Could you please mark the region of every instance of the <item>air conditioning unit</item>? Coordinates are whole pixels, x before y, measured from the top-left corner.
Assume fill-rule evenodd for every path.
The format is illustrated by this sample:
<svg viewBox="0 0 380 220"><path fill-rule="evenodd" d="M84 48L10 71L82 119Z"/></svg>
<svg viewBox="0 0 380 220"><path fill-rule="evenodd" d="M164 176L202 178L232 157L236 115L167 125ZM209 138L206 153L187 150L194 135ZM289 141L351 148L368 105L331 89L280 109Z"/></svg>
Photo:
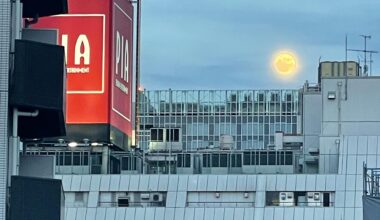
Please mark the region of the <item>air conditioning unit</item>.
<svg viewBox="0 0 380 220"><path fill-rule="evenodd" d="M319 192L308 192L307 195L307 204L308 206L319 207L323 206L323 194Z"/></svg>
<svg viewBox="0 0 380 220"><path fill-rule="evenodd" d="M149 201L150 199L150 194L148 193L141 193L140 195L140 199L144 201Z"/></svg>
<svg viewBox="0 0 380 220"><path fill-rule="evenodd" d="M163 194L161 193L151 193L150 196L150 201L153 202L162 202L163 200Z"/></svg>
<svg viewBox="0 0 380 220"><path fill-rule="evenodd" d="M279 206L293 206L295 205L295 201L294 194L293 192L280 192L279 195Z"/></svg>

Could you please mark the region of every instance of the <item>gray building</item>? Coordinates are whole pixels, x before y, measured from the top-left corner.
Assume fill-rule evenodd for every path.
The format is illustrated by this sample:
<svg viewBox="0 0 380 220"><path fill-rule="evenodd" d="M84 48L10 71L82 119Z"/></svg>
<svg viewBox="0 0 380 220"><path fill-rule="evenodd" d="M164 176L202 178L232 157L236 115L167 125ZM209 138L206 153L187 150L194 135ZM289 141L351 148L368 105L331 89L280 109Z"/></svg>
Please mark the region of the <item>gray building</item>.
<svg viewBox="0 0 380 220"><path fill-rule="evenodd" d="M138 133L139 147L143 149L156 150L158 142L165 142L164 132L169 138L169 134L174 129L173 138L181 143L181 150L193 150L220 147L221 135L231 135L233 139L232 149L266 149L274 145L275 133L280 132L292 135L301 134L301 102L299 90L168 90L150 91L146 90L140 93L139 110L139 126Z"/></svg>

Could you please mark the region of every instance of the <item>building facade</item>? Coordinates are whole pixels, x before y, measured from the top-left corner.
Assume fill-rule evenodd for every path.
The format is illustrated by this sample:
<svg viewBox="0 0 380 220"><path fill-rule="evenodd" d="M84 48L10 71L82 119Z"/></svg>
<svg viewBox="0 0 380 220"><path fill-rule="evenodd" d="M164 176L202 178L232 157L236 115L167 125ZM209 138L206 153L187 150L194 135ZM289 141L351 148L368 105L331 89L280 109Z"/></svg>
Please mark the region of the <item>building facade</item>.
<svg viewBox="0 0 380 220"><path fill-rule="evenodd" d="M301 134L301 104L299 90L164 90L150 91L144 90L140 95L138 120L139 124L139 147L143 149L155 150L155 142L164 142L164 129L178 129L179 135L173 134L172 138L181 143L182 150L194 150L208 148L220 148L221 135L231 135L233 139L233 149L266 149L274 145L274 139L275 133L281 131L287 134ZM157 137L158 132L163 134Z"/></svg>

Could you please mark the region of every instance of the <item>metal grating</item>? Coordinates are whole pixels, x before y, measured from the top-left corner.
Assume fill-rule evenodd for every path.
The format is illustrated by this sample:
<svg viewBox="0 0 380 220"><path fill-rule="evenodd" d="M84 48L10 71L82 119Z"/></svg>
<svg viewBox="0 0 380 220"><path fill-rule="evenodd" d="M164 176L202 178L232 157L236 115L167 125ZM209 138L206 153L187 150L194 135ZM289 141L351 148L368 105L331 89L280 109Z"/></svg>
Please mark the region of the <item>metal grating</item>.
<svg viewBox="0 0 380 220"><path fill-rule="evenodd" d="M11 1L7 0L0 0L0 220L6 219L6 200L7 168L7 157L8 135L8 87L9 65L10 30L11 24Z"/></svg>

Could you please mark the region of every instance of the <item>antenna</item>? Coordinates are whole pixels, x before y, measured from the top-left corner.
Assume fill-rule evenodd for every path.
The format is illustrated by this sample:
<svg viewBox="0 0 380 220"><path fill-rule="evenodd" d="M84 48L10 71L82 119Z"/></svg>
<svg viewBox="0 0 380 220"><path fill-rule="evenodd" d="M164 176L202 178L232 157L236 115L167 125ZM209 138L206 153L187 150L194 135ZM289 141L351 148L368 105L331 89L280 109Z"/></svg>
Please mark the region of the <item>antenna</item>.
<svg viewBox="0 0 380 220"><path fill-rule="evenodd" d="M371 35L360 35L364 40L364 50L352 49L347 49L345 50L350 51L363 52L364 54L364 59L363 74L364 76L368 76L368 71L367 58L367 54L370 54L370 74L371 76L372 68L372 62L373 62L372 58L372 54L377 53L379 51L367 50L367 39L371 39ZM360 59L359 62L360 64Z"/></svg>

